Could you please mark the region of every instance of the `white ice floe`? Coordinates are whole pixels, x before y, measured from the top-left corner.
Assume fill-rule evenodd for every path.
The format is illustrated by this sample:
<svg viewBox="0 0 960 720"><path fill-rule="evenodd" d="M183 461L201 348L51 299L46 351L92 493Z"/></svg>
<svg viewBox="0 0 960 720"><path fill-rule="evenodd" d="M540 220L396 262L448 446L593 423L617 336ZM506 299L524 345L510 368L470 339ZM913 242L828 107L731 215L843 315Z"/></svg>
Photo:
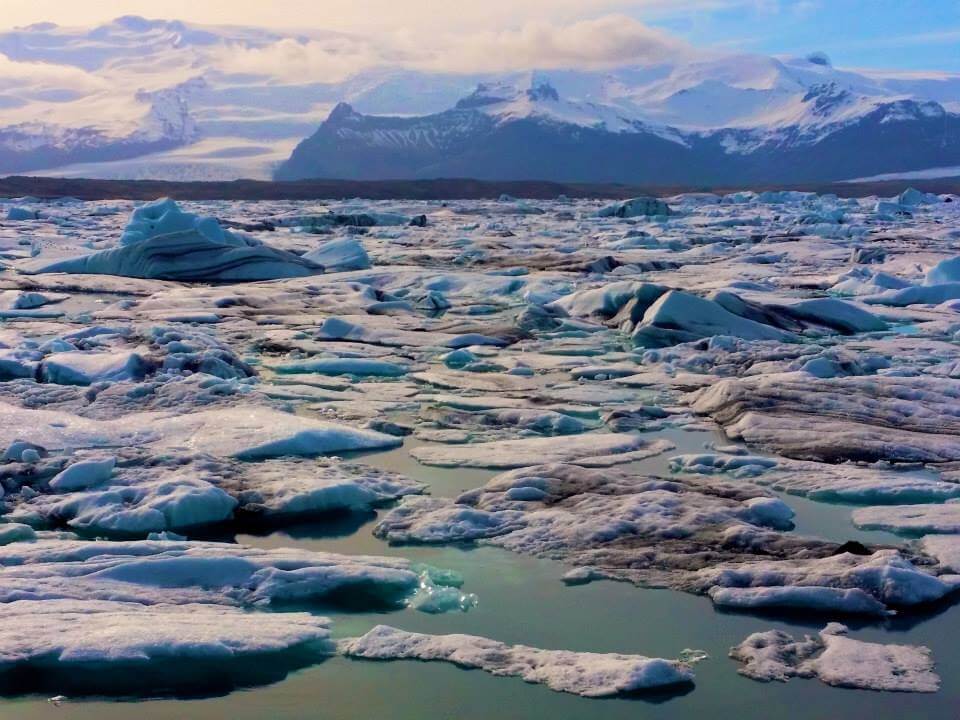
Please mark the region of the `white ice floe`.
<svg viewBox="0 0 960 720"><path fill-rule="evenodd" d="M704 474L723 474L792 494L823 502L840 502L864 505L938 502L960 497L960 485L917 474L882 468L860 466L852 463L834 464L773 458L746 454L700 453L670 457L670 468L677 472Z"/></svg>
<svg viewBox="0 0 960 720"><path fill-rule="evenodd" d="M948 535L926 535L920 544L923 551L936 559L942 569L949 573L960 573L960 535L952 534Z"/></svg>
<svg viewBox="0 0 960 720"><path fill-rule="evenodd" d="M960 398L960 381L947 378L923 377L876 376L815 379L795 373L774 373L739 379L726 379L692 396L692 408L699 413L708 414L725 427L729 435L793 458L833 462L844 459L937 462L960 459L960 412L956 401Z"/></svg>
<svg viewBox="0 0 960 720"><path fill-rule="evenodd" d="M63 352L46 355L40 366L42 378L45 382L68 385L89 385L96 382L107 381L138 380L143 378L150 369L150 363L137 352L99 353L77 352Z"/></svg>
<svg viewBox="0 0 960 720"><path fill-rule="evenodd" d="M55 494L45 493L41 482L9 498L12 506L7 517L41 526L59 526L65 524L78 532L141 537L153 532L188 529L225 522L242 513L246 519L276 522L294 517L308 517L334 512L367 512L402 496L422 492L424 485L396 473L330 459L302 460L290 458L252 463L205 456L175 456L143 466L128 462L113 471L114 459L78 461L48 482ZM66 488L60 476L69 479Z"/></svg>
<svg viewBox="0 0 960 720"><path fill-rule="evenodd" d="M530 683L542 684L554 690L589 697L607 697L691 683L694 677L689 667L678 661L615 653L599 653L547 650L520 645L510 645L483 637L462 634L436 635L409 632L379 624L362 637L339 641L339 650L347 656L372 660L390 660L407 659L448 662L464 668L482 670L496 676L517 676Z"/></svg>
<svg viewBox="0 0 960 720"><path fill-rule="evenodd" d="M597 217L604 217L629 218L647 216L665 216L671 213L670 207L663 201L654 197L639 197L612 204L597 211Z"/></svg>
<svg viewBox="0 0 960 720"><path fill-rule="evenodd" d="M785 607L799 608L798 602L808 598L811 608L826 609L832 602L835 611L854 611L865 606L861 596L826 592L821 590L787 591L791 587L806 588L860 589L884 605L897 608L934 602L960 589L960 576L952 574L936 576L915 565L897 551L888 549L876 551L869 555L857 555L847 552L820 558L771 560L739 563L729 562L699 570L688 579L691 589L705 590L731 605L774 607L782 600ZM723 592L729 588L734 592Z"/></svg>
<svg viewBox="0 0 960 720"><path fill-rule="evenodd" d="M859 641L849 637L847 627L831 622L815 637L807 636L798 641L785 632L774 630L752 634L730 652L731 657L744 664L738 672L754 679L764 681L786 681L793 677L816 678L827 684L842 687L886 691L911 692L936 692L940 686L940 677L935 673L930 651L927 647Z"/></svg>
<svg viewBox="0 0 960 720"><path fill-rule="evenodd" d="M535 438L449 446L419 446L411 449L411 455L423 464L447 467L464 466L468 467L513 468L548 462L576 462L600 458L611 458L611 463L615 463L618 456L625 453L624 462L656 455L673 448L673 443L663 440L647 440L638 435L626 433L593 433L580 435L551 438Z"/></svg>
<svg viewBox="0 0 960 720"><path fill-rule="evenodd" d="M285 363L275 366L274 370L280 373L313 373L329 375L346 375L395 377L407 373L407 368L399 364L381 360L362 358L317 358L308 360Z"/></svg>
<svg viewBox="0 0 960 720"><path fill-rule="evenodd" d="M54 477L49 481L50 487L56 491L61 492L80 490L104 483L111 478L116 462L116 458L112 456L108 456L98 459L87 459L73 463Z"/></svg>
<svg viewBox="0 0 960 720"><path fill-rule="evenodd" d="M896 505L859 508L854 511L852 517L854 524L861 529L870 530L885 530L905 535L946 534L960 533L960 502L951 501L943 504Z"/></svg>
<svg viewBox="0 0 960 720"><path fill-rule="evenodd" d="M389 607L401 604L417 592L420 582L419 572L405 560L366 556L351 556L291 549L266 550L222 543L188 541L82 541L42 540L13 543L0 547L0 605L17 600L117 600L146 604L186 604L200 602L221 605L255 606L276 603L330 599L353 592Z"/></svg>
<svg viewBox="0 0 960 720"><path fill-rule="evenodd" d="M361 242L354 238L347 237L326 242L319 247L305 254L303 258L324 268L325 272L339 272L368 269L371 265L371 260Z"/></svg>
<svg viewBox="0 0 960 720"><path fill-rule="evenodd" d="M732 580L724 584L722 576L727 563L777 556L783 561L797 553L829 552L836 547L773 531L792 527L792 511L782 502L749 485L738 488L639 476L626 472L590 469L575 465L556 464L526 467L498 475L481 488L463 493L457 500L410 496L381 518L373 533L393 543L437 543L477 541L525 554L561 559L571 564L597 568L597 577L614 577L649 584L666 584L703 593L716 584L740 585ZM941 596L951 588L905 562L904 566L939 587ZM721 577L709 578L714 567ZM779 565L771 561L771 575ZM709 555L700 551L710 546Z"/></svg>
<svg viewBox="0 0 960 720"><path fill-rule="evenodd" d="M351 450L367 450L393 447L402 443L398 438L380 433L281 412L258 406L238 406L178 415L167 415L160 413L139 413L115 420L100 421L48 410L32 410L0 404L0 446L9 446L14 440L27 439L49 449L101 448L147 444L155 447L253 459L288 455L299 456L321 455Z"/></svg>
<svg viewBox="0 0 960 720"><path fill-rule="evenodd" d="M714 586L708 593L714 604L719 607L744 610L778 609L783 610L791 609L803 611L824 612L836 612L882 616L890 613L885 605L870 594L858 588L848 589L814 586L756 587L739 588Z"/></svg>
<svg viewBox="0 0 960 720"><path fill-rule="evenodd" d="M137 664L162 660L214 659L223 662L242 657L278 652L309 643L319 645L327 655L332 651L328 619L306 613L252 613L240 609L202 604L169 605L100 600L49 599L45 600L22 600L0 603L0 621L6 630L0 632L0 669L22 665Z"/></svg>

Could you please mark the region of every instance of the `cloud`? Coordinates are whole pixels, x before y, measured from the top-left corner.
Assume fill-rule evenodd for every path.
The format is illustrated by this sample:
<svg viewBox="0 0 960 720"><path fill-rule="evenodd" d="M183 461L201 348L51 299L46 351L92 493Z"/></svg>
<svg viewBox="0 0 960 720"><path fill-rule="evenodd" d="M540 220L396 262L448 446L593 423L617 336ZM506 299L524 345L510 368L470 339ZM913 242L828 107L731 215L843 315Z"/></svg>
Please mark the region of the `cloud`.
<svg viewBox="0 0 960 720"><path fill-rule="evenodd" d="M9 88L14 87L37 91L68 89L75 92L95 92L106 87L104 80L79 68L72 66L40 62L23 62L13 60L0 52L0 77Z"/></svg>
<svg viewBox="0 0 960 720"><path fill-rule="evenodd" d="M560 68L598 68L629 64L650 64L690 55L695 51L685 42L624 15L607 15L595 19L559 24L532 21L512 30L459 33L435 33L425 37L401 31L371 39L342 35L320 40L285 39L260 47L236 43L218 47L211 52L217 67L225 72L267 75L281 81L303 81L305 77L327 82L340 81L359 71L380 66L389 66L428 71L458 73L477 73Z"/></svg>
<svg viewBox="0 0 960 720"><path fill-rule="evenodd" d="M26 24L42 21L53 21L63 25L86 25L105 22L122 15L158 16L200 23L250 25L288 29L325 28L351 32L362 32L378 29L384 31L400 27L413 31L446 28L458 29L503 27L504 22L519 23L542 18L563 22L620 10L653 8L659 10L675 4L680 11L688 7L721 0L491 0L442 3L431 0L276 0L269 2L250 0L100 0L93 2L68 2L64 0L3 0L0 27Z"/></svg>
<svg viewBox="0 0 960 720"><path fill-rule="evenodd" d="M236 43L219 46L211 50L211 57L216 67L224 72L268 76L281 81L303 82L312 79L321 82L338 82L361 70L380 65L387 61L387 55L377 49L372 43L354 38L342 37L325 40L299 40L287 38L259 47Z"/></svg>
<svg viewBox="0 0 960 720"><path fill-rule="evenodd" d="M559 25L542 22L530 22L517 30L468 34L441 39L441 46L430 56L419 61L423 69L469 72L522 70L537 68L594 68L635 63L650 64L691 54L693 49L682 41L629 17L621 15L607 15L600 18Z"/></svg>

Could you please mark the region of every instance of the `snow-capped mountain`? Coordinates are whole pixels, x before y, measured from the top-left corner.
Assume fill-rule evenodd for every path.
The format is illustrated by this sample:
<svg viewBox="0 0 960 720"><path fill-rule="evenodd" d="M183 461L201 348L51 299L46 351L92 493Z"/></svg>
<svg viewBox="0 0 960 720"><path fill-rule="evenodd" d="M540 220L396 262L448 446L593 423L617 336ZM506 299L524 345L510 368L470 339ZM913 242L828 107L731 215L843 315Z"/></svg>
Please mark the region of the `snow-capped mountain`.
<svg viewBox="0 0 960 720"><path fill-rule="evenodd" d="M727 184L839 180L894 171L907 171L960 162L960 117L936 101L922 98L900 79L871 78L833 69L821 53L790 61L744 56L678 66L599 73L538 73L483 83L449 110L424 117L383 117L360 114L348 105L339 105L316 133L301 143L276 174L282 179L346 177L350 178L459 177L569 180L638 183ZM960 88L954 77L939 81L953 91Z"/></svg>
<svg viewBox="0 0 960 720"><path fill-rule="evenodd" d="M960 75L857 72L834 67L822 52L792 59L745 54L695 53L657 63L610 68L463 74L433 72L383 59L355 67L344 59L367 55L362 39L321 31L285 33L254 28L204 26L126 16L96 28L65 28L41 23L0 35L0 173L26 172L99 177L195 179L334 177L350 178L460 176L640 182L723 183L838 179L959 164Z"/></svg>

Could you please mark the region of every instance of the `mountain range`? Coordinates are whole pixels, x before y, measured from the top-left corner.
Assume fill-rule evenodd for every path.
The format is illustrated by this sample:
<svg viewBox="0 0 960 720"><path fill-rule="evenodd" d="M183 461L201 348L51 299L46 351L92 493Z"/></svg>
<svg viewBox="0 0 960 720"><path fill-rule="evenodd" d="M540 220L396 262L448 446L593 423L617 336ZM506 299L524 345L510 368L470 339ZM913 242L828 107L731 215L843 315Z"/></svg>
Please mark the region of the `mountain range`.
<svg viewBox="0 0 960 720"><path fill-rule="evenodd" d="M791 58L713 52L616 67L536 70L500 73L445 73L382 63L372 67L282 73L260 60L314 47L340 49L350 38L321 31L291 34L257 28L203 26L126 16L94 28L62 28L45 22L0 34L0 108L0 174L25 173L85 177L195 180L339 178L360 180L445 177L703 185L842 180L960 165L960 74L888 72L836 69L822 52Z"/></svg>

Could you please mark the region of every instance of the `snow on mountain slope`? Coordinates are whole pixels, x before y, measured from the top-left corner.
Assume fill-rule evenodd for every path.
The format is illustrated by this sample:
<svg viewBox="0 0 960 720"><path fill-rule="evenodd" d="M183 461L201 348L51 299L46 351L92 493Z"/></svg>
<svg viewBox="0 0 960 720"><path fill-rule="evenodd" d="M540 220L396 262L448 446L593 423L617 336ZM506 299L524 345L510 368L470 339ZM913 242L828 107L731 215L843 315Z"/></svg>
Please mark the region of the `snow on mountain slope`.
<svg viewBox="0 0 960 720"><path fill-rule="evenodd" d="M279 31L245 27L204 26L127 16L94 28L65 28L44 22L0 35L0 173L41 171L48 174L194 179L267 178L297 142L313 133L341 101L365 116L388 116L362 137L372 147L442 147L491 122L497 127L525 120L616 134L638 133L684 147L707 137L729 154L746 154L773 145L817 142L868 117L890 123L941 118L960 109L960 75L854 71L835 68L821 52L797 58L703 52L670 61L612 68L463 74L428 72L385 53L371 54L371 40L320 30ZM356 142L358 129L346 122L339 132ZM435 117L442 119L399 124L393 119Z"/></svg>

